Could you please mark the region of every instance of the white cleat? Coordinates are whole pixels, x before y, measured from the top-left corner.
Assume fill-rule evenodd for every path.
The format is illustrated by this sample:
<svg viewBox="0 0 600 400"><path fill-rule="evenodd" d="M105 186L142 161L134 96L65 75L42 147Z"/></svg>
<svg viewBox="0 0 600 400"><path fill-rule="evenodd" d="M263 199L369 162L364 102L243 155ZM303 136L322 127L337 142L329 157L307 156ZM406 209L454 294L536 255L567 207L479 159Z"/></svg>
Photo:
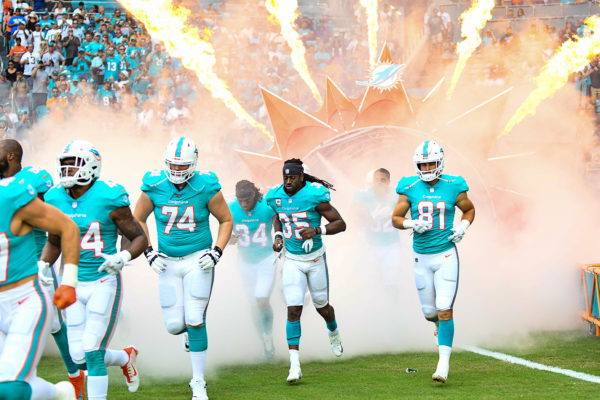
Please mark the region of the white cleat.
<svg viewBox="0 0 600 400"><path fill-rule="evenodd" d="M139 386L140 381L138 372L135 366L136 361L137 357L138 351L134 346L130 346L123 349L129 356L127 363L121 367L123 375L125 376L127 385L129 392L133 393L137 391Z"/></svg>
<svg viewBox="0 0 600 400"><path fill-rule="evenodd" d="M66 381L62 381L55 384L56 394L56 400L77 400L74 387L70 382Z"/></svg>
<svg viewBox="0 0 600 400"><path fill-rule="evenodd" d="M336 357L340 357L343 352L343 348L338 330L335 334L330 333L329 336L331 347L333 353Z"/></svg>
<svg viewBox="0 0 600 400"><path fill-rule="evenodd" d="M184 332L183 334L182 345L183 349L185 352L189 352L190 351L189 346L189 336L187 332Z"/></svg>
<svg viewBox="0 0 600 400"><path fill-rule="evenodd" d="M445 383L447 379L449 370L449 364L440 360L438 363L436 370L432 376L432 380L436 382Z"/></svg>
<svg viewBox="0 0 600 400"><path fill-rule="evenodd" d="M272 335L264 334L263 336L263 340L264 352L263 357L265 360L269 360L273 359L275 352Z"/></svg>
<svg viewBox="0 0 600 400"><path fill-rule="evenodd" d="M290 368L288 377L287 378L287 382L291 384L295 383L301 379L302 375L300 365L292 365Z"/></svg>
<svg viewBox="0 0 600 400"><path fill-rule="evenodd" d="M209 400L206 389L206 385L207 386L205 381L201 379L192 379L189 383L189 385L193 393L192 400Z"/></svg>

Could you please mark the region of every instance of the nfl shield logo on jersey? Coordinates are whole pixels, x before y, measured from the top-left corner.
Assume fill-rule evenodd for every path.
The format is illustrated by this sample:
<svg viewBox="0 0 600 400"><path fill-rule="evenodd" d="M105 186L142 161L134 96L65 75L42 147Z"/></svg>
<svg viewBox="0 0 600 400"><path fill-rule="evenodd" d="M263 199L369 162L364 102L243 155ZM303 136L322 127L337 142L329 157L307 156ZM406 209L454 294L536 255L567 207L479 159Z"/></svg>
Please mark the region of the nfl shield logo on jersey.
<svg viewBox="0 0 600 400"><path fill-rule="evenodd" d="M276 206L279 207L281 206L281 199L275 199Z"/></svg>

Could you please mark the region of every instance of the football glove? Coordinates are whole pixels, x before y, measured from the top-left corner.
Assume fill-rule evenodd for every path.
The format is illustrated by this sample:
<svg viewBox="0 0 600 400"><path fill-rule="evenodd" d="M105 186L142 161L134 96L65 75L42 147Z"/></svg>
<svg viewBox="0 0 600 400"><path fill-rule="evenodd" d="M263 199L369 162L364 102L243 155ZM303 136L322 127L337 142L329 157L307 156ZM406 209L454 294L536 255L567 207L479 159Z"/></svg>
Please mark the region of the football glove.
<svg viewBox="0 0 600 400"><path fill-rule="evenodd" d="M403 225L405 229L413 229L414 231L415 232L420 234L431 228L431 224L429 224L423 220L419 219L413 220L405 219Z"/></svg>
<svg viewBox="0 0 600 400"><path fill-rule="evenodd" d="M313 239L311 238L312 239L307 239L303 241L302 247L305 252L306 253L310 253L313 247Z"/></svg>
<svg viewBox="0 0 600 400"><path fill-rule="evenodd" d="M167 255L158 251L154 250L150 245L144 252L148 262L151 269L158 274L165 272L167 267L166 262Z"/></svg>
<svg viewBox="0 0 600 400"><path fill-rule="evenodd" d="M127 262L131 260L131 255L128 250L124 250L112 255L108 255L101 252L101 255L106 261L98 268L98 272L102 272L105 271L112 275L116 275L120 272Z"/></svg>
<svg viewBox="0 0 600 400"><path fill-rule="evenodd" d="M222 254L222 250L217 246L212 249L206 249L202 254L199 259L199 265L201 269L206 270L210 269L215 267L219 260Z"/></svg>
<svg viewBox="0 0 600 400"><path fill-rule="evenodd" d="M450 229L453 233L452 235L448 237L448 240L454 242L452 243L457 243L461 241L465 234L467 229L470 225L470 222L466 220L461 220L460 224L459 225L452 228Z"/></svg>
<svg viewBox="0 0 600 400"><path fill-rule="evenodd" d="M54 281L50 268L50 264L46 262L40 260L37 262L38 268L38 279L41 284L45 286L53 285Z"/></svg>
<svg viewBox="0 0 600 400"><path fill-rule="evenodd" d="M53 302L57 307L59 309L64 309L76 302L76 291L74 287L67 285L61 284L56 290L53 296Z"/></svg>

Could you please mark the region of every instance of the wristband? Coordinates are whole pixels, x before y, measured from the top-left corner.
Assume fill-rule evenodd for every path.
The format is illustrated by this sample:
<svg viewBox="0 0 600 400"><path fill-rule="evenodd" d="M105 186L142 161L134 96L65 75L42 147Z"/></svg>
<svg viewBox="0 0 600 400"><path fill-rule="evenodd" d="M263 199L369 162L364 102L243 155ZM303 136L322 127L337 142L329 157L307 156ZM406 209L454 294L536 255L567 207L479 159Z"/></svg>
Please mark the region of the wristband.
<svg viewBox="0 0 600 400"><path fill-rule="evenodd" d="M132 257L130 252L127 250L122 250L120 253L123 255L126 261L126 263L130 261L131 261Z"/></svg>
<svg viewBox="0 0 600 400"><path fill-rule="evenodd" d="M464 219L462 221L461 219L460 225L464 230L465 231L469 228L470 224L470 222L468 220Z"/></svg>
<svg viewBox="0 0 600 400"><path fill-rule="evenodd" d="M215 251L218 253L219 257L221 257L223 253L223 250L222 249L215 245L213 249Z"/></svg>
<svg viewBox="0 0 600 400"><path fill-rule="evenodd" d="M320 229L320 233L321 235L325 235L327 234L327 230L325 225L322 225L318 228Z"/></svg>
<svg viewBox="0 0 600 400"><path fill-rule="evenodd" d="M410 229L414 227L414 220L406 219L403 221L403 225L404 229Z"/></svg>
<svg viewBox="0 0 600 400"><path fill-rule="evenodd" d="M144 254L147 258L148 256L148 254L154 250L152 246L148 246L144 251Z"/></svg>
<svg viewBox="0 0 600 400"><path fill-rule="evenodd" d="M75 264L66 263L68 264L64 264L61 284L73 287L76 287L78 279L77 278L78 270L78 266Z"/></svg>

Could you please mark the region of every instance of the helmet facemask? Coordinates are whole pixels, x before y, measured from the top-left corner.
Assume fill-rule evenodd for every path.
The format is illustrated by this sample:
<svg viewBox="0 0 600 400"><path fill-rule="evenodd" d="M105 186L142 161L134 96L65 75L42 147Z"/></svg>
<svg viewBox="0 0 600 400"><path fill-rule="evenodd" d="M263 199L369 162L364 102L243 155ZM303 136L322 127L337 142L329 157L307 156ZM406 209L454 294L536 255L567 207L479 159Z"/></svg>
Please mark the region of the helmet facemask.
<svg viewBox="0 0 600 400"><path fill-rule="evenodd" d="M181 184L186 182L194 175L196 167L196 160L190 161L188 162L165 159L165 171L169 180L170 181L175 184ZM184 169L177 169L172 167L174 166L188 166Z"/></svg>
<svg viewBox="0 0 600 400"><path fill-rule="evenodd" d="M418 146L415 152L413 159L416 170L416 173L419 178L425 182L431 182L441 177L444 166L444 153L442 148L434 141L425 141ZM435 163L435 168L430 170L424 171L421 170L421 164Z"/></svg>
<svg viewBox="0 0 600 400"><path fill-rule="evenodd" d="M422 180L426 182L430 182L441 177L444 165L444 160L435 160L436 166L434 169L426 171L422 171L420 167L421 164L426 164L435 161L429 161L416 164L417 172L418 177Z"/></svg>
<svg viewBox="0 0 600 400"><path fill-rule="evenodd" d="M83 141L74 141L69 144L65 150L61 153L57 159L57 167L60 185L66 188L71 188L76 185L85 186L90 184L99 178L101 169L101 158L99 153L90 143Z"/></svg>

